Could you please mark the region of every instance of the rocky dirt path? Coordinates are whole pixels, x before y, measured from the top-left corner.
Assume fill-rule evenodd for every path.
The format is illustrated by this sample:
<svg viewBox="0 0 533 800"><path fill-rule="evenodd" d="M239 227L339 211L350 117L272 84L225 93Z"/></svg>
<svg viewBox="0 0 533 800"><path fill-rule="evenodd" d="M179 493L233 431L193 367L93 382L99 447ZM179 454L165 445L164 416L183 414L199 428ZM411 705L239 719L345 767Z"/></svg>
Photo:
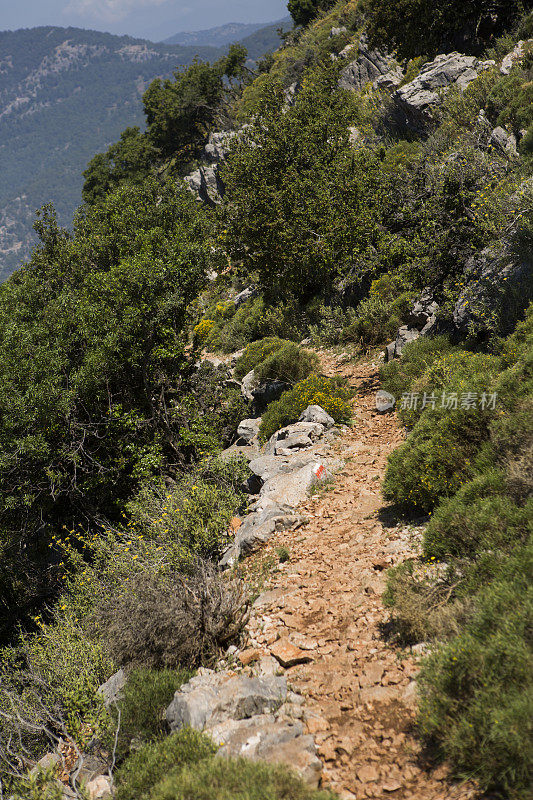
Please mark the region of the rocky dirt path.
<svg viewBox="0 0 533 800"><path fill-rule="evenodd" d="M403 433L394 414L380 415L375 411L375 393L378 386L377 366L371 363L343 364L331 354L323 355L323 368L326 373L345 375L357 390L353 425L339 438L336 448L346 463L330 488L313 497L297 510L310 520L296 532L276 533L258 559L286 545L291 558L271 575L250 623L250 645L275 654L310 659L285 670L293 689L305 696L305 716L309 733L313 733L323 765L323 785L334 789L342 798L391 797L400 800L465 800L476 796L473 785L449 783L446 770L443 766L431 771L414 736L416 655L386 643L381 630L389 615L382 602L385 569L413 555L412 534L404 527L387 520L386 507L379 492L388 454L403 440Z"/></svg>

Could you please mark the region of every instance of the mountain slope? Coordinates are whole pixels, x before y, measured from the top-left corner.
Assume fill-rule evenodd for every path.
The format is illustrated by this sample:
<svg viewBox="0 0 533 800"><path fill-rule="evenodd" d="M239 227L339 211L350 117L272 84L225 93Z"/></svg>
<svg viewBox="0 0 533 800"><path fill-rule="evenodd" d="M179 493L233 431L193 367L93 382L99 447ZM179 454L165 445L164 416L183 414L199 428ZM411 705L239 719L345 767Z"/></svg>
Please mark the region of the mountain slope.
<svg viewBox="0 0 533 800"><path fill-rule="evenodd" d="M248 24L240 23L227 23L227 24L204 30L189 32L179 32L168 38L162 41L165 44L187 46L209 46L220 47L240 40L254 33L262 28L266 27L267 23L252 23Z"/></svg>
<svg viewBox="0 0 533 800"><path fill-rule="evenodd" d="M74 208L79 204L82 181L81 173L92 156L115 140L126 126L144 124L141 97L149 82L159 76L170 76L177 67L190 64L196 55L205 60L216 60L222 52L214 48L172 46L73 28L47 27L0 33L0 278L5 278L29 252L34 241L32 225L36 209L46 202L54 201L62 224L70 224Z"/></svg>

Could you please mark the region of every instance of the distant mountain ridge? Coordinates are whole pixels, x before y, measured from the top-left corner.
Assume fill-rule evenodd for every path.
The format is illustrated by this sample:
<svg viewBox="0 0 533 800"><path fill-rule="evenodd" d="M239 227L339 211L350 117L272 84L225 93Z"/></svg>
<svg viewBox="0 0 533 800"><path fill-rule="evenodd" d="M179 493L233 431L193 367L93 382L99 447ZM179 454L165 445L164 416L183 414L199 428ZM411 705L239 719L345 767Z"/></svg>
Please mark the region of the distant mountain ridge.
<svg viewBox="0 0 533 800"><path fill-rule="evenodd" d="M204 30L188 32L179 32L162 41L163 44L168 44L186 46L209 46L222 47L226 45L240 40L271 24L266 22L264 23L228 23L224 25Z"/></svg>
<svg viewBox="0 0 533 800"><path fill-rule="evenodd" d="M126 127L145 124L141 98L149 83L156 77L170 77L177 68L190 65L196 56L208 62L218 60L228 47L211 47L196 43L190 46L160 43L83 29L50 26L0 32L0 281L6 278L28 256L36 239L32 227L37 209L47 202L54 202L61 225L70 225L74 211L81 201L82 172L91 158L115 141ZM266 27L260 26L244 42L253 60L279 45L275 24Z"/></svg>

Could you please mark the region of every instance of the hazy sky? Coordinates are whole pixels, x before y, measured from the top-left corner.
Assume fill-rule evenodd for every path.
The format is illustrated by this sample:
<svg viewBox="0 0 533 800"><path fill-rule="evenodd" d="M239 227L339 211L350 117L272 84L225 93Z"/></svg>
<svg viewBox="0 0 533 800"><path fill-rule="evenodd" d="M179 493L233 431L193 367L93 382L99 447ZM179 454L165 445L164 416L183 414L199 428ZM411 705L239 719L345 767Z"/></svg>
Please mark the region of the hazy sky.
<svg viewBox="0 0 533 800"><path fill-rule="evenodd" d="M45 25L75 26L159 40L167 37L179 31L206 29L229 22L269 22L287 15L287 0L0 0L0 30L4 30Z"/></svg>

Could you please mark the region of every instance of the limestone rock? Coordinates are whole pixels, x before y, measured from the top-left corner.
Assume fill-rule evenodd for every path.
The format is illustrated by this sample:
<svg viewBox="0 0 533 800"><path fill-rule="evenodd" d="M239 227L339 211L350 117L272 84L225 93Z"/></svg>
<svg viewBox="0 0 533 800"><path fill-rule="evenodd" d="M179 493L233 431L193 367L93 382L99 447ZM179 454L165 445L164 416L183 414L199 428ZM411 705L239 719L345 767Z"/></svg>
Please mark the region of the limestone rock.
<svg viewBox="0 0 533 800"><path fill-rule="evenodd" d="M498 126L492 131L489 142L495 149L512 159L515 159L519 157L516 138L514 135L508 132L502 127Z"/></svg>
<svg viewBox="0 0 533 800"><path fill-rule="evenodd" d="M313 660L309 653L302 650L285 637L279 640L272 645L270 649L271 654L285 669L295 665L303 663L307 663Z"/></svg>
<svg viewBox="0 0 533 800"><path fill-rule="evenodd" d="M485 331L494 330L500 335L506 335L514 330L516 323L533 297L533 261L530 253L523 248L521 252L517 252L509 242L498 248L486 248L477 256L470 260L466 272L470 279L468 284L461 293L456 303L453 313L453 323L458 333L465 335L471 330L475 328L479 336Z"/></svg>
<svg viewBox="0 0 533 800"><path fill-rule="evenodd" d="M296 451L309 447L323 435L325 429L324 425L314 422L304 422L302 421L281 429L272 435L265 447L265 453L268 455L291 455Z"/></svg>
<svg viewBox="0 0 533 800"><path fill-rule="evenodd" d="M351 91L359 91L369 84L377 85L377 80L390 73L392 69L396 70L398 67L390 56L377 50L370 49L367 43L366 37L362 36L358 51L357 58L349 63L340 73L339 82L339 87Z"/></svg>
<svg viewBox="0 0 533 800"><path fill-rule="evenodd" d="M166 710L165 717L172 732L187 726L200 730L213 726L228 719L241 720L273 711L284 701L287 695L286 678L275 676L256 678L250 678L242 675L228 678L224 673L217 673L205 670L204 674L198 675L176 692L173 700Z"/></svg>
<svg viewBox="0 0 533 800"><path fill-rule="evenodd" d="M99 687L98 692L103 697L106 708L109 708L112 704L117 702L121 698L121 693L126 683L126 676L124 670L120 669L107 680L104 684Z"/></svg>
<svg viewBox="0 0 533 800"><path fill-rule="evenodd" d="M454 52L437 56L434 60L423 65L417 77L412 81L399 88L392 96L396 109L396 114L398 121L407 126L416 130L424 130L433 119L435 109L441 104L443 97L451 86L458 86L462 91L476 78L480 72L490 66L490 62L481 62L475 57Z"/></svg>
<svg viewBox="0 0 533 800"><path fill-rule="evenodd" d="M254 297L258 294L258 290L255 286L251 286L246 288L236 295L233 299L235 306L238 307ZM239 355L243 354L244 350L239 351Z"/></svg>
<svg viewBox="0 0 533 800"><path fill-rule="evenodd" d="M515 64L522 59L526 51L526 46L532 44L533 40L520 40L516 45L511 52L506 55L503 59L500 68L500 73L504 75L508 75Z"/></svg>
<svg viewBox="0 0 533 800"><path fill-rule="evenodd" d="M299 417L299 422L316 423L323 425L326 428L330 428L334 426L335 422L331 416L318 405L311 405L306 408Z"/></svg>
<svg viewBox="0 0 533 800"><path fill-rule="evenodd" d="M237 429L237 433L239 437L243 442L248 443L253 439L257 437L259 433L259 429L261 421L260 417L255 419L246 419L241 421Z"/></svg>
<svg viewBox="0 0 533 800"><path fill-rule="evenodd" d="M268 380L259 386L251 391L255 412L262 412L270 403L278 400L285 391L290 388L289 384L283 381L277 380Z"/></svg>

